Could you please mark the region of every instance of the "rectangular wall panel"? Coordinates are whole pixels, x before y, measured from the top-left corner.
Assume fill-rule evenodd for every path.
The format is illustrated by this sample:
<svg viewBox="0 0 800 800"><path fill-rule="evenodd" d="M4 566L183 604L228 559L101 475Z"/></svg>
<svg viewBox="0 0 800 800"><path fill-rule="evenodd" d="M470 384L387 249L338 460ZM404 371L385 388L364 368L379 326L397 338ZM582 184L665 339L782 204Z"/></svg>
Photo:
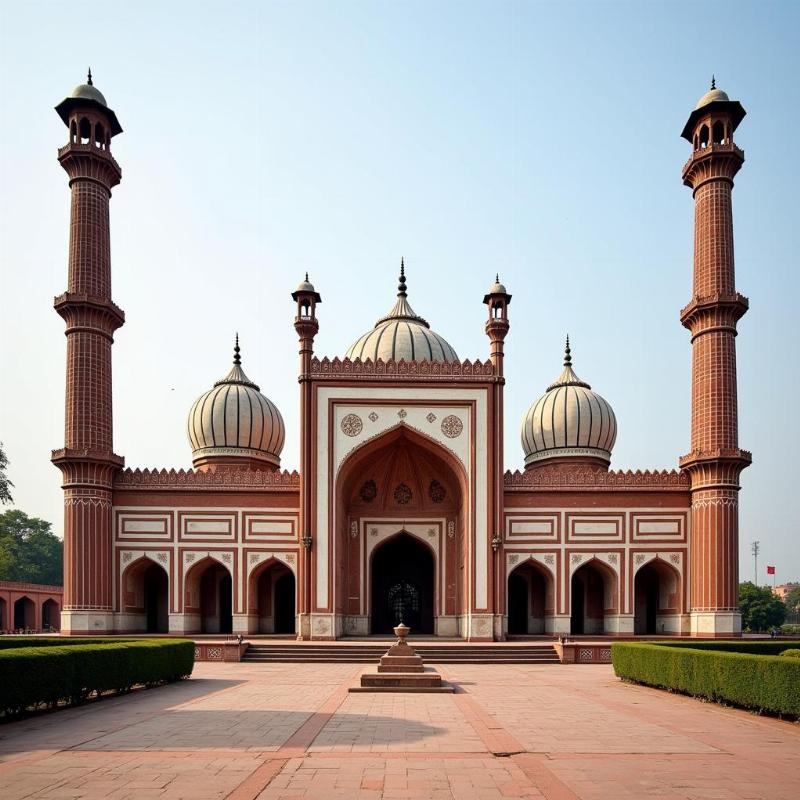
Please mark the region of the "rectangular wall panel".
<svg viewBox="0 0 800 800"><path fill-rule="evenodd" d="M221 513L179 512L179 537L181 541L204 542L235 542L237 538L236 513Z"/></svg>
<svg viewBox="0 0 800 800"><path fill-rule="evenodd" d="M600 543L624 541L625 523L625 514L603 515L567 513L566 518L567 542L596 542Z"/></svg>

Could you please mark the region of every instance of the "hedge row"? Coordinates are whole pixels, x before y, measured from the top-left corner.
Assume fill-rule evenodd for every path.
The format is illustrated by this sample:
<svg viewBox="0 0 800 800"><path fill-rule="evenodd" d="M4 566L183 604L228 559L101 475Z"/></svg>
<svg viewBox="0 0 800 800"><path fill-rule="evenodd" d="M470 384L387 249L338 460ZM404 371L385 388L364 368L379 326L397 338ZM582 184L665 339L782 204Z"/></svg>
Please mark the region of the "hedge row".
<svg viewBox="0 0 800 800"><path fill-rule="evenodd" d="M745 639L729 640L717 640L699 641L691 639L672 641L658 641L658 646L696 649L701 650L720 651L740 653L747 653L755 655L779 655L788 648L800 647L800 641L792 640L768 639L761 639L749 640Z"/></svg>
<svg viewBox="0 0 800 800"><path fill-rule="evenodd" d="M97 644L21 647L0 651L0 713L14 715L30 708L78 703L95 694L112 691L125 692L137 685L153 686L186 678L191 674L194 662L194 643L186 640L146 640L119 642L106 640Z"/></svg>
<svg viewBox="0 0 800 800"><path fill-rule="evenodd" d="M25 648L81 645L111 643L123 643L138 640L118 637L111 639L107 637L81 637L75 636L63 637L23 635L2 635L0 639L0 650Z"/></svg>
<svg viewBox="0 0 800 800"><path fill-rule="evenodd" d="M617 676L635 682L728 703L747 708L800 717L800 660L794 658L738 652L726 652L717 647L673 646L645 643L613 643L612 648L612 662Z"/></svg>

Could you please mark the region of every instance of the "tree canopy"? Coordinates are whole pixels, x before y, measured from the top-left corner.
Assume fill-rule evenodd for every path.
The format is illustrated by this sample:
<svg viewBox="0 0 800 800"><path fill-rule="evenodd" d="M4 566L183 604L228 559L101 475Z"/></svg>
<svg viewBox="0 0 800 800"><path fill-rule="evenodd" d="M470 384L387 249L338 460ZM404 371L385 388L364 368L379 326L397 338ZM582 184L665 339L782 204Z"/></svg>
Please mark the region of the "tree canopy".
<svg viewBox="0 0 800 800"><path fill-rule="evenodd" d="M14 502L9 489L13 487L13 483L8 478L6 472L8 464L8 460L2 442L0 442L0 503L5 505Z"/></svg>
<svg viewBox="0 0 800 800"><path fill-rule="evenodd" d="M744 630L755 631L764 631L782 624L786 616L786 605L767 587L760 587L748 581L739 584L739 601L742 618L742 626Z"/></svg>
<svg viewBox="0 0 800 800"><path fill-rule="evenodd" d="M800 614L800 586L795 586L788 594L785 602L787 610L790 614Z"/></svg>
<svg viewBox="0 0 800 800"><path fill-rule="evenodd" d="M63 543L52 531L50 522L29 516L18 510L8 510L0 515L0 580L19 581L55 585L63 585Z"/></svg>

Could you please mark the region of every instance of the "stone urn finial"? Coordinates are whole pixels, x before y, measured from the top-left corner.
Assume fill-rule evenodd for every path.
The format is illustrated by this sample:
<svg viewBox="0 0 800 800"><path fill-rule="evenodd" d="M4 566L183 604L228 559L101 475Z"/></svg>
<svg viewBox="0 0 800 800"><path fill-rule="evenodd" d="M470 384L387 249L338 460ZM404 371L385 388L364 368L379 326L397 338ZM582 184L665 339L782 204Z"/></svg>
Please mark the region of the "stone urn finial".
<svg viewBox="0 0 800 800"><path fill-rule="evenodd" d="M393 629L394 633L398 638L397 644L404 645L406 644L406 638L410 632L410 628L404 624L401 619L399 624Z"/></svg>

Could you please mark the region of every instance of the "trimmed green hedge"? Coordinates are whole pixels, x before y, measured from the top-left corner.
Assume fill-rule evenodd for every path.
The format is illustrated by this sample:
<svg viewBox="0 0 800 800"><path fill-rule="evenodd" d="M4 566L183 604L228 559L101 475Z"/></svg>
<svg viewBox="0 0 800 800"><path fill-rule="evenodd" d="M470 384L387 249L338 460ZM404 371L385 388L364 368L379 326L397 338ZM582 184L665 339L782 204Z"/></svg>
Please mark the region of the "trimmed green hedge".
<svg viewBox="0 0 800 800"><path fill-rule="evenodd" d="M158 640L118 641L106 639L89 644L20 647L0 651L0 713L12 715L43 705L72 704L81 702L91 695L110 691L125 692L137 685L153 686L186 678L192 673L194 662L194 642L186 640Z"/></svg>
<svg viewBox="0 0 800 800"><path fill-rule="evenodd" d="M701 650L722 651L736 653L747 653L755 655L779 655L788 648L800 647L800 641L772 639L757 639L717 640L699 641L691 639L672 641L657 641L658 646L686 648Z"/></svg>
<svg viewBox="0 0 800 800"><path fill-rule="evenodd" d="M782 656L787 657L800 658L800 649L788 649L779 654Z"/></svg>
<svg viewBox="0 0 800 800"><path fill-rule="evenodd" d="M119 637L110 638L106 637L89 637L67 636L60 637L48 636L20 635L5 635L0 637L0 650L36 647L45 647L112 643L122 643L139 640Z"/></svg>
<svg viewBox="0 0 800 800"><path fill-rule="evenodd" d="M772 655L755 655L751 652L731 652L730 645L749 645L762 644L755 642L699 642L695 643L612 643L612 661L616 675L621 678L648 685L668 689L711 700L727 702L741 707L800 717L800 660ZM728 645L727 651L716 645Z"/></svg>

